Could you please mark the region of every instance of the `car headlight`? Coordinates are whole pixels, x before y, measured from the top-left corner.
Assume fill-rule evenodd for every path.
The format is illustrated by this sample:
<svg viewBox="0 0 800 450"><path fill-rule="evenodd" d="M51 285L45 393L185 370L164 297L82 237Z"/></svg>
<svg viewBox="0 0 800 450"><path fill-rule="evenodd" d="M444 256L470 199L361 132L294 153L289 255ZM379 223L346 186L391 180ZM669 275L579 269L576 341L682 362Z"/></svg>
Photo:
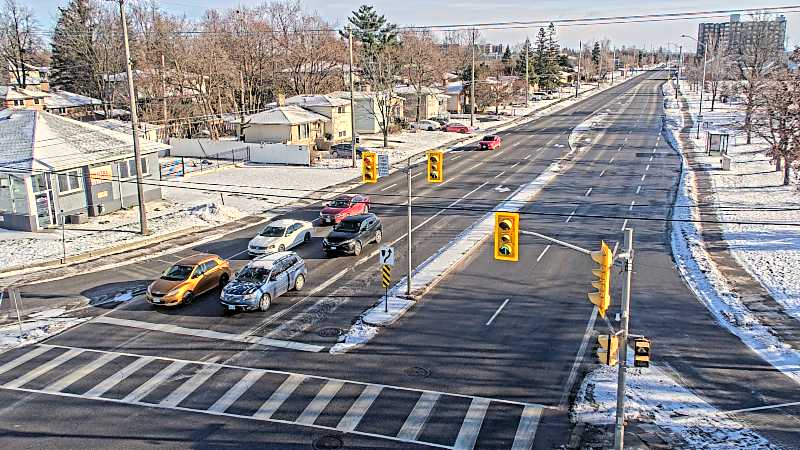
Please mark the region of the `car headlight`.
<svg viewBox="0 0 800 450"><path fill-rule="evenodd" d="M269 244L268 249L274 249L275 247L275 245L273 244L271 245L270 246Z"/></svg>
<svg viewBox="0 0 800 450"><path fill-rule="evenodd" d="M328 238L323 238L323 243L324 245L328 245L329 243L330 242L326 239Z"/></svg>
<svg viewBox="0 0 800 450"><path fill-rule="evenodd" d="M168 297L174 296L177 296L181 291L183 289L179 288L175 288L164 295Z"/></svg>
<svg viewBox="0 0 800 450"><path fill-rule="evenodd" d="M257 292L259 291L254 291L250 293L243 296L244 299L247 300L253 300L257 298Z"/></svg>

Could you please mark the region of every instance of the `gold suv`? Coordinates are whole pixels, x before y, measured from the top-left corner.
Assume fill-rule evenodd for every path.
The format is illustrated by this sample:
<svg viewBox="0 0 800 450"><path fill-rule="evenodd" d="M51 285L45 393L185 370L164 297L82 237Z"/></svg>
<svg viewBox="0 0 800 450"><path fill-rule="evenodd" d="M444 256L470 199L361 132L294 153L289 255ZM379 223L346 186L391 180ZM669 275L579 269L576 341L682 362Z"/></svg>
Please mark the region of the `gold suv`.
<svg viewBox="0 0 800 450"><path fill-rule="evenodd" d="M174 306L191 303L194 298L208 291L218 287L223 287L231 278L232 272L228 262L217 255L200 253L181 259L163 272L160 278L152 282L148 287L146 295L147 301L154 305Z"/></svg>

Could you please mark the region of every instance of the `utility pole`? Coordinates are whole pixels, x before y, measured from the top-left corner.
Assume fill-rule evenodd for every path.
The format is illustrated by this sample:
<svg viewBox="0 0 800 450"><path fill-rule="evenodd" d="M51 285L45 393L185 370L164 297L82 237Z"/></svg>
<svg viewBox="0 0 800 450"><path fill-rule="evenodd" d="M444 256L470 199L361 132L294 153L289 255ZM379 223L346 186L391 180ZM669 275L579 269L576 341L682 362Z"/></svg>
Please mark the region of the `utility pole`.
<svg viewBox="0 0 800 450"><path fill-rule="evenodd" d="M625 271L626 275L623 287L621 336L620 340L618 360L618 378L615 433L615 450L623 450L624 446L624 432L625 428L624 417L625 387L626 382L627 348L629 326L630 304L631 290L633 267L633 230L627 227L624 231L624 244L625 252L618 257L625 259Z"/></svg>
<svg viewBox="0 0 800 450"><path fill-rule="evenodd" d="M245 109L246 111L245 102L245 89L243 73L240 69L240 120L239 135L239 139L243 141L244 140L245 118Z"/></svg>
<svg viewBox="0 0 800 450"><path fill-rule="evenodd" d="M356 158L357 156L356 145L355 118L354 103L355 105L354 96L353 60L353 51L352 28L348 26L349 30L348 37L349 59L349 80L350 98L351 120L351 139L352 161L352 167L356 168Z"/></svg>
<svg viewBox="0 0 800 450"><path fill-rule="evenodd" d="M582 41L579 41L579 51L578 56L577 71L575 87L575 97L577 98L579 95L581 72L582 48Z"/></svg>
<svg viewBox="0 0 800 450"><path fill-rule="evenodd" d="M138 117L136 99L132 69L132 61L130 55L130 51L128 33L125 12L124 0L118 0L120 8L120 16L123 34L124 47L126 64L126 72L128 80L128 87L130 102L130 110L135 163L137 193L140 227L140 232L143 236L148 234L145 202L143 190L141 157L140 144L138 132Z"/></svg>
<svg viewBox="0 0 800 450"><path fill-rule="evenodd" d="M406 295L410 298L412 290L412 272L413 268L412 261L412 186L411 163L411 156L407 160L406 172L407 176L408 197L407 204L407 250L408 270Z"/></svg>
<svg viewBox="0 0 800 450"><path fill-rule="evenodd" d="M678 96L680 85L679 86L680 80L680 76L682 60L682 45L680 45L679 48L679 54L676 75L676 80L675 97L677 101L678 97Z"/></svg>
<svg viewBox="0 0 800 450"><path fill-rule="evenodd" d="M612 58L611 77L611 84L613 87L614 81L614 73L616 69L616 50L614 47L612 54Z"/></svg>
<svg viewBox="0 0 800 450"><path fill-rule="evenodd" d="M530 52L529 39L526 38L525 53L525 81L524 85L525 89L525 100L526 108L529 108L529 54Z"/></svg>
<svg viewBox="0 0 800 450"><path fill-rule="evenodd" d="M168 134L168 114L166 92L166 86L165 63L165 57L163 52L161 52L161 78L162 112L164 124L164 142L167 142Z"/></svg>
<svg viewBox="0 0 800 450"><path fill-rule="evenodd" d="M475 30L473 29L471 33L471 71L470 94L470 127L474 126L475 97Z"/></svg>

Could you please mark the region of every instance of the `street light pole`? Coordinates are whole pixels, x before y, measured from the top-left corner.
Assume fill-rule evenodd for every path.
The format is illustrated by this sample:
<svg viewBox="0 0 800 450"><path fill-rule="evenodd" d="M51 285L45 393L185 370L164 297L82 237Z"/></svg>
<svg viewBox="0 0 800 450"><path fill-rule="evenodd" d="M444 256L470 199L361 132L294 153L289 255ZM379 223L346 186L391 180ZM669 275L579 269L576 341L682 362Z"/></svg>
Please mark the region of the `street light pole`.
<svg viewBox="0 0 800 450"><path fill-rule="evenodd" d="M473 28L471 35L471 71L470 94L470 127L474 126L475 97L475 31Z"/></svg>
<svg viewBox="0 0 800 450"><path fill-rule="evenodd" d="M411 156L407 160L406 170L407 178L408 199L407 202L407 248L408 271L407 280L406 295L410 298L412 290L412 273L413 269L412 256L412 188L411 161Z"/></svg>
<svg viewBox="0 0 800 450"><path fill-rule="evenodd" d="M126 62L126 72L128 80L128 87L130 102L130 110L135 163L137 193L140 228L140 232L143 236L148 234L145 202L143 191L141 155L138 131L139 125L136 100L132 69L132 62L130 54L129 42L125 11L124 0L118 0L120 8L120 15L123 34L125 58Z"/></svg>
<svg viewBox="0 0 800 450"><path fill-rule="evenodd" d="M579 41L579 47L577 67L577 73L575 87L575 97L577 98L579 95L581 72L582 48L582 41Z"/></svg>
<svg viewBox="0 0 800 450"><path fill-rule="evenodd" d="M355 118L354 105L355 104L354 97L353 59L353 51L352 28L350 28L348 35L349 61L349 78L350 98L351 120L351 140L352 162L352 167L355 168L357 164L356 159L357 155L356 144Z"/></svg>
<svg viewBox="0 0 800 450"><path fill-rule="evenodd" d="M524 49L525 53L525 84L524 82L525 89L525 100L526 108L530 108L529 99L529 56L530 50L529 41L530 40L526 39L526 44Z"/></svg>

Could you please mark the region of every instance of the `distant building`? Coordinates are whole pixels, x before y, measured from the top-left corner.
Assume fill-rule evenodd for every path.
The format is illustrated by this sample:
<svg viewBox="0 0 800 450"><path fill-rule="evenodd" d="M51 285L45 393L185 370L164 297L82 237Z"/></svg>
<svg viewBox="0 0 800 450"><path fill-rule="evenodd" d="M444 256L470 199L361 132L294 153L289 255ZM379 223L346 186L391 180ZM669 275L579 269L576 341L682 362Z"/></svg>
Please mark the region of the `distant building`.
<svg viewBox="0 0 800 450"><path fill-rule="evenodd" d="M769 43L777 55L785 53L786 29L786 18L782 15L773 20L765 21L740 21L740 14L730 15L730 21L721 23L700 23L698 31L698 43L696 52L697 58L703 58L706 45L711 46L715 42L728 48L732 54L738 54L740 49L752 44L755 35L765 30L768 35Z"/></svg>

